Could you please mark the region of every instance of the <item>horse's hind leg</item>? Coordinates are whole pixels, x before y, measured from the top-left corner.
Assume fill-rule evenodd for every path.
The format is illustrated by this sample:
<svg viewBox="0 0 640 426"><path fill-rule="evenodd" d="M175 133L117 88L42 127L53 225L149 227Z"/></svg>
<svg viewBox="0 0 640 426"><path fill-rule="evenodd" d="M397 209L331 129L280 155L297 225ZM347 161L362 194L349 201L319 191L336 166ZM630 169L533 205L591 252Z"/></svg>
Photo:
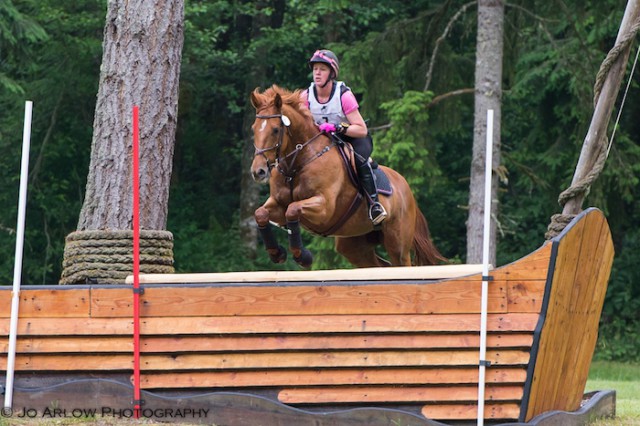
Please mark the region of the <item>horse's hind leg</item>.
<svg viewBox="0 0 640 426"><path fill-rule="evenodd" d="M351 264L357 267L374 267L387 266L381 262L375 251L376 243L371 242L367 237L367 234L362 236L348 237L335 237L335 245L336 251L346 258Z"/></svg>
<svg viewBox="0 0 640 426"><path fill-rule="evenodd" d="M389 226L384 229L384 233L383 244L393 266L411 266L411 251L412 247L414 227L407 224L405 226L397 227Z"/></svg>

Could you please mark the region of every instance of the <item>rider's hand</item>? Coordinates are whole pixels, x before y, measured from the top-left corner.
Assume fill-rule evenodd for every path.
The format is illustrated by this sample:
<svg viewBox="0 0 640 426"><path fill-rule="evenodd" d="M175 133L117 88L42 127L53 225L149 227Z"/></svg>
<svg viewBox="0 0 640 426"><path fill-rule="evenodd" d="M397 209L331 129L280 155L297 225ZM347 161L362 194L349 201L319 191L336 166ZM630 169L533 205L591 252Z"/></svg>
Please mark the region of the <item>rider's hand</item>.
<svg viewBox="0 0 640 426"><path fill-rule="evenodd" d="M323 123L319 125L319 130L324 133L332 133L337 131L335 130L337 130L335 125L331 123Z"/></svg>

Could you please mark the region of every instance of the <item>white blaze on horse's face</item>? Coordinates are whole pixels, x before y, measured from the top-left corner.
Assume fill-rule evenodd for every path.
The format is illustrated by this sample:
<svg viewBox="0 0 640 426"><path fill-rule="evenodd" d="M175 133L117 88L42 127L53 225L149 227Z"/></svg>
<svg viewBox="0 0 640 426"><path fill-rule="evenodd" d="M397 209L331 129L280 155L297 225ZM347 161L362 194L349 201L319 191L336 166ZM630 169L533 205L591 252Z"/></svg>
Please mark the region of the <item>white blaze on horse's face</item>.
<svg viewBox="0 0 640 426"><path fill-rule="evenodd" d="M272 168L276 163L278 152L279 133L283 131L279 116L267 118L257 118L253 125L255 153L251 167L251 173L253 178L256 182L266 184L269 180Z"/></svg>

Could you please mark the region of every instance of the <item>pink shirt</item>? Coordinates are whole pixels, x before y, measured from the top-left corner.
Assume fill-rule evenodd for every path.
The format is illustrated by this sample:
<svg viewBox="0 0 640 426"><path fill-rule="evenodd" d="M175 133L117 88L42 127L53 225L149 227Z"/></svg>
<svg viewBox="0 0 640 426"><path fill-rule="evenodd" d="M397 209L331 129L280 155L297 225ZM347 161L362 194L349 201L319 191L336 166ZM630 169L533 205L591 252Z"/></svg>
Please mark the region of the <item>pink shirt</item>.
<svg viewBox="0 0 640 426"><path fill-rule="evenodd" d="M347 115L352 112L358 109L359 105L352 91L348 90L342 94L341 98L341 102L344 114ZM301 99L308 109L309 108L308 93L308 89L301 92Z"/></svg>

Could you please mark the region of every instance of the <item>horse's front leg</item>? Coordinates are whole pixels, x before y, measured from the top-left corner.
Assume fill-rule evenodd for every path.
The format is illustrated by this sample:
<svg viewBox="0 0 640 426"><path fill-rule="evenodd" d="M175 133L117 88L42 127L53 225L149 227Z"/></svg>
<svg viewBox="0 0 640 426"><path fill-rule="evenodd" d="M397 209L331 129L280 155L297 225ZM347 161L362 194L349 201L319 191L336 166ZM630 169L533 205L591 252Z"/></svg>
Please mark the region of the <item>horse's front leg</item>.
<svg viewBox="0 0 640 426"><path fill-rule="evenodd" d="M307 199L291 203L288 207L285 213L289 235L289 248L293 255L295 261L301 266L305 268L310 268L313 262L313 256L309 250L303 246L300 225L300 221L303 217L308 223L315 224L322 224L326 223L327 207L324 196L319 195Z"/></svg>
<svg viewBox="0 0 640 426"><path fill-rule="evenodd" d="M280 211L280 216L282 216L282 209L275 203L273 199L269 198L265 204L257 209L254 214L255 219L258 226L258 230L263 242L272 262L277 263L283 263L286 261L287 253L285 248L278 244L275 236L272 231L273 227L270 222L271 215L269 211Z"/></svg>

